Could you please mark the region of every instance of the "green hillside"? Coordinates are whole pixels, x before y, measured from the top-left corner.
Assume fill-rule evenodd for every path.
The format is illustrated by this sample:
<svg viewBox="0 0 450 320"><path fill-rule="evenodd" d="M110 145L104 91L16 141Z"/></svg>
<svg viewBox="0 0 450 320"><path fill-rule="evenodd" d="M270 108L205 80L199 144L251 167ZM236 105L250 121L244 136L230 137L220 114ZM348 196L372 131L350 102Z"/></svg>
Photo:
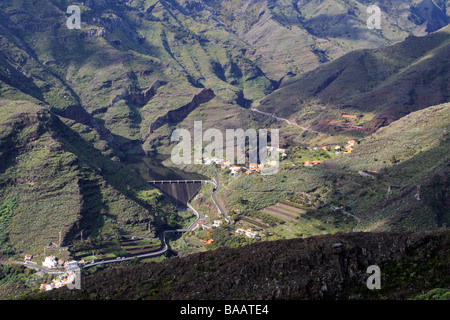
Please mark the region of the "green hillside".
<svg viewBox="0 0 450 320"><path fill-rule="evenodd" d="M354 174L358 171L364 171L374 176L374 180L366 177L365 187L353 195L355 211L366 218L358 228L363 229L373 229L381 231L390 230L430 230L436 228L449 226L450 221L448 197L450 183L449 179L450 129L450 104L447 103L412 113L386 127L380 129L356 146L353 153L327 161L324 165L329 168Z"/></svg>
<svg viewBox="0 0 450 320"><path fill-rule="evenodd" d="M356 49L375 48L404 40L409 35L423 36L446 25L448 21L445 1L421 1L401 0L404 11L387 1L378 1L386 17L382 30L369 30L366 25L368 3L364 1L303 1L299 3L284 1L274 3L260 0L195 2L182 0L172 1L138 0L127 3L118 0L102 1L69 2L64 0L39 0L32 6L26 1L7 0L0 3L0 47L2 52L0 62L0 96L14 100L39 101L78 121L82 120L79 114L66 109L76 106L89 113L95 118L95 125L108 129L113 134L109 137L126 153L139 154L163 147L172 128L150 129L157 119L190 103L195 95L203 89L212 89L215 95L208 104L201 103L190 111L200 108L197 118L223 129L233 123L235 127L247 127L256 124L245 108L270 93L281 84L289 83L291 77L300 75ZM65 12L69 4L77 4L81 6L82 30L68 30L65 25L67 17ZM230 116L230 121L219 122L217 110ZM182 117L172 120L174 124L183 121ZM192 124L188 120L184 125L190 128ZM294 112L288 102L285 107Z"/></svg>
<svg viewBox="0 0 450 320"><path fill-rule="evenodd" d="M449 103L414 112L366 137L361 138L351 153L341 153L337 155L332 152L304 150L299 152L296 146L290 146L287 151L288 157L280 162L280 171L276 174L268 176L238 174L234 175L228 174L224 170L220 170L220 181L223 186L217 194L230 214L237 208L242 212L239 219L244 221L258 219L272 226L281 224L292 231L286 233L278 227L274 229L267 226L261 230L283 237L292 237L292 232L303 237L315 234L332 233L339 231L361 230L365 231L412 230L421 231L438 229L449 225L450 221L448 197L450 184L448 167L450 150L449 140L450 120ZM297 204L307 212L292 222L274 222L265 215L265 209L284 199ZM322 160L322 163L313 168L307 168L302 164L307 160ZM206 195L203 201L209 201ZM348 218L350 214L357 218ZM334 143L330 148L334 151Z"/></svg>
<svg viewBox="0 0 450 320"><path fill-rule="evenodd" d="M449 65L448 52L450 44L450 28L446 27L430 35L418 38L410 37L405 41L395 45L373 50L360 50L352 52L332 62L326 64L302 76L291 80L279 89L260 101L258 108L263 111L274 113L280 116L293 119L298 123L308 123L317 130L336 132L342 131L335 123L342 120L341 114L353 115L358 118L351 124L361 127L363 131L372 131L404 116L410 112L449 101Z"/></svg>
<svg viewBox="0 0 450 320"><path fill-rule="evenodd" d="M209 222L224 218L216 200L234 222L210 230L201 226L193 232L167 235L168 250L156 260L203 251L219 251L158 264L129 263L128 267L106 270L103 275L120 277L101 293L91 291L96 266L85 290L74 298L208 298L212 297L235 298L403 298L447 296L448 278L443 272L448 251L449 202L450 106L450 0L201 0L1 0L0 5L0 263L0 297L26 290L19 286L28 282L29 270L8 264L7 259L22 260L24 254L33 254L39 264L52 249L66 259L103 260L165 246L162 230L184 228L196 219L192 212L182 212L161 192L146 181L150 179L213 179L217 176L220 185L204 184L191 203ZM214 128L225 134L227 129L280 129L280 147L284 149L277 174L264 175L242 168L235 174L218 166L202 164L175 166L169 156L174 145L170 138L175 129L193 130L194 121L202 121L203 130ZM354 267L369 262L361 250L372 249L379 240L385 245L376 257L396 256L385 264L396 284L410 280L399 271L405 264L423 277L410 286L388 287L381 297L354 288L362 273L354 268L345 282L336 281L336 272L314 259L337 258L327 248L337 240L347 241L346 261ZM246 291L244 287L262 288L262 282L235 283L234 272L215 279L213 290L206 283L199 294L192 292L191 284L216 272L248 265L247 275L284 281L282 294L275 293L274 286ZM322 282L308 276L294 279L295 293L291 293L291 282L283 273L305 262L312 273L346 289L323 293ZM382 29L367 28L368 6L375 4L382 10ZM66 27L68 5L78 5L81 10L81 30ZM281 273L272 271L271 256L276 250ZM265 260L249 258L255 247ZM168 265L185 277L175 281ZM428 267L437 278L429 279L421 264ZM259 232L254 238L238 228ZM434 249L432 258L423 256L430 246ZM415 263L411 257L415 247L420 249ZM397 233L402 232L434 232L430 235ZM396 242L401 250L389 247L389 239ZM143 236L147 239L122 239L126 236ZM312 255L312 260L291 257ZM311 250L295 249L311 244ZM226 290L235 286L234 295Z"/></svg>
<svg viewBox="0 0 450 320"><path fill-rule="evenodd" d="M8 209L7 216L2 215L2 219L6 219L2 229L2 243L11 250L2 250L1 255L32 253L39 256L47 245L65 246L71 245L81 237L96 237L100 235L141 234L151 231L155 235L156 231L155 227L164 222L156 215L175 210L159 192L144 183L139 177L132 174L116 161L112 150L96 131L74 121L62 120L44 108L27 102L2 100L0 111L1 126L0 145L0 204Z"/></svg>

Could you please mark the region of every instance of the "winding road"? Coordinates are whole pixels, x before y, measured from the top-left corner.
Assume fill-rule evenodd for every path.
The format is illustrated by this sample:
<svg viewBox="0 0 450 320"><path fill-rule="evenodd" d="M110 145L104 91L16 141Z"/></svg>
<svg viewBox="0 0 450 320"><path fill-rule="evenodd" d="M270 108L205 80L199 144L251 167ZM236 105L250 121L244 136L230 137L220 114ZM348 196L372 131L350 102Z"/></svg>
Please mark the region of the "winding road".
<svg viewBox="0 0 450 320"><path fill-rule="evenodd" d="M303 130L304 131L309 131L315 133L319 135L324 135L324 133L313 130L299 125L287 119L279 117L276 116L275 113L271 114L271 113L261 111L253 107L252 106L251 110L258 113L274 118L278 121L282 121L286 122L290 125L296 126Z"/></svg>
<svg viewBox="0 0 450 320"><path fill-rule="evenodd" d="M164 230L161 234L161 240L162 246L159 250L149 253L135 256L131 257L123 257L110 260L106 260L100 261L85 265L84 268L87 268L98 265L112 263L127 261L131 260L135 258L148 258L158 256L168 251L168 246L166 242L165 237L166 233L181 233L193 231L197 227L199 222L206 221L206 217L197 210L189 203L187 203L187 207L197 216L197 219L186 229ZM211 196L212 199L218 210L224 217L228 222L229 224L233 224L231 218L225 214L225 213L218 203L215 195L219 187L219 179L217 171L215 171L215 180L205 180L201 182L205 183L209 183L214 184L215 187Z"/></svg>
<svg viewBox="0 0 450 320"><path fill-rule="evenodd" d="M139 259L144 258L149 258L158 256L167 252L169 248L167 244L165 239L167 233L181 233L193 231L197 227L199 222L206 221L206 217L197 210L189 203L187 203L187 207L198 217L189 227L185 229L165 230L161 232L160 239L162 244L161 248L156 251L144 254L134 256L130 257L119 257L114 259L95 261L91 263L84 265L83 268L88 268L99 265L106 264L128 261L137 258ZM231 225L232 223L231 218L227 216L218 203L216 199L215 194L219 186L219 180L217 171L214 172L216 176L214 180L205 180L201 182L205 183L209 183L214 184L215 187L211 197L218 210ZM35 269L43 272L49 274L59 274L64 273L64 271L56 270L49 269L39 265L13 261L13 263L18 264L24 265L26 267ZM134 237L145 239L150 239L144 237L138 236Z"/></svg>

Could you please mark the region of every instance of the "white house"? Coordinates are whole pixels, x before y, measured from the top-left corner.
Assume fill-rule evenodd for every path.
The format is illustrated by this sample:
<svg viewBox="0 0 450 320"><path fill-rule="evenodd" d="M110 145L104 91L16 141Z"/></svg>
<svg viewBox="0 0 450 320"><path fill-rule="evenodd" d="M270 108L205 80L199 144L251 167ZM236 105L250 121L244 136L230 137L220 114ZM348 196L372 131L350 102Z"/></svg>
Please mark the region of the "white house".
<svg viewBox="0 0 450 320"><path fill-rule="evenodd" d="M232 174L235 174L242 168L238 166L234 166L230 167L230 169Z"/></svg>
<svg viewBox="0 0 450 320"><path fill-rule="evenodd" d="M224 162L224 160L219 158L212 158L211 160L216 164L220 164Z"/></svg>
<svg viewBox="0 0 450 320"><path fill-rule="evenodd" d="M67 261L66 265L65 266L66 269L75 268L79 267L78 266L78 262L74 260L70 260L72 261Z"/></svg>
<svg viewBox="0 0 450 320"><path fill-rule="evenodd" d="M252 230L251 228L246 230L241 228L238 228L235 232L239 234L243 234L248 237L251 238L256 239L260 239L260 236L258 232Z"/></svg>
<svg viewBox="0 0 450 320"><path fill-rule="evenodd" d="M42 284L41 283L40 290L45 291L43 290L48 291L49 291L53 289L53 286L50 284L44 284L46 283Z"/></svg>
<svg viewBox="0 0 450 320"><path fill-rule="evenodd" d="M213 160L209 158L204 158L203 160L205 165L208 165L213 163Z"/></svg>
<svg viewBox="0 0 450 320"><path fill-rule="evenodd" d="M255 239L260 239L260 236L258 232L249 230L245 230L247 231L245 233L247 237Z"/></svg>
<svg viewBox="0 0 450 320"><path fill-rule="evenodd" d="M223 221L219 220L215 220L213 224L214 227L218 227L222 225L223 223Z"/></svg>
<svg viewBox="0 0 450 320"><path fill-rule="evenodd" d="M47 256L42 264L45 267L49 268L53 268L57 267L57 262L55 257L53 256Z"/></svg>

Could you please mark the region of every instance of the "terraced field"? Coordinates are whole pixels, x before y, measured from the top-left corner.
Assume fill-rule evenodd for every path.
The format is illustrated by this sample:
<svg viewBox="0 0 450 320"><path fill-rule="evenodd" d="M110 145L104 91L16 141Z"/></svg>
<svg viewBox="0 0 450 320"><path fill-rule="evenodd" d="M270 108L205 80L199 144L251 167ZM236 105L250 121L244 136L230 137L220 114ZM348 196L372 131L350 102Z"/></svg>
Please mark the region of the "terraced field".
<svg viewBox="0 0 450 320"><path fill-rule="evenodd" d="M286 204L281 203L277 203L276 205L268 207L262 210L263 213L266 213L280 220L285 221L290 221L294 220L298 218L300 214L302 214L306 212L306 210L301 209L290 206Z"/></svg>
<svg viewBox="0 0 450 320"><path fill-rule="evenodd" d="M154 243L147 239L124 239L119 241L123 249L130 255L134 255L147 253L158 250L160 248L160 244L158 243Z"/></svg>

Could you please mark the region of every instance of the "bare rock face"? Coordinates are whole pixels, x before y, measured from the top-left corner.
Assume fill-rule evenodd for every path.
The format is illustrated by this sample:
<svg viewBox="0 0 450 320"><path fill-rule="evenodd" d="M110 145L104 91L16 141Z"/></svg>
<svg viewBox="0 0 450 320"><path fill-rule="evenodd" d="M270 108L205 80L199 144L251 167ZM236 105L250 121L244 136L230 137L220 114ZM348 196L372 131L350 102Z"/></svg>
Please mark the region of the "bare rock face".
<svg viewBox="0 0 450 320"><path fill-rule="evenodd" d="M89 124L91 118L89 114L80 106L76 105L69 105L58 114L66 118L71 119L77 122L84 124Z"/></svg>
<svg viewBox="0 0 450 320"><path fill-rule="evenodd" d="M183 119L191 112L201 104L206 102L215 97L214 91L211 89L204 89L194 96L191 102L177 109L169 111L163 116L159 117L156 121L151 124L150 129L150 133L163 125L167 123L175 123L180 121Z"/></svg>
<svg viewBox="0 0 450 320"><path fill-rule="evenodd" d="M156 80L151 87L143 92L135 93L130 94L128 98L129 101L139 106L144 106L156 93L157 89L167 84L167 81L160 80ZM145 74L145 70L143 73Z"/></svg>

